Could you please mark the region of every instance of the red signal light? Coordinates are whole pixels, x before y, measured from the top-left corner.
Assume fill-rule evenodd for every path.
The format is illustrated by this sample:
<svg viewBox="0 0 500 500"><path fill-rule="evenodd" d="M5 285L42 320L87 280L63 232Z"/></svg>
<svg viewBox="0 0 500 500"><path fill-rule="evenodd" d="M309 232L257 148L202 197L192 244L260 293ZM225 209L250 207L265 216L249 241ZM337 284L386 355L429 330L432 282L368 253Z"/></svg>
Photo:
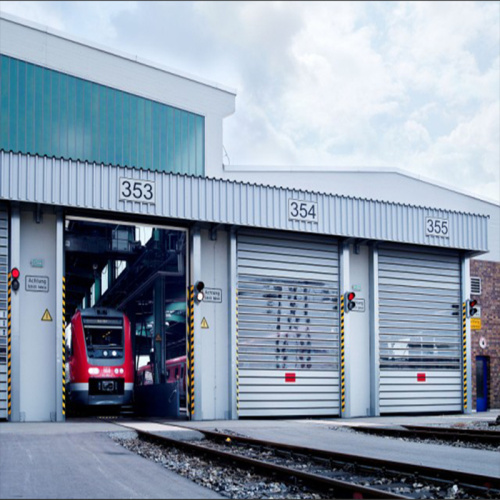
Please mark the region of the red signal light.
<svg viewBox="0 0 500 500"><path fill-rule="evenodd" d="M478 311L479 310L475 307L478 303L478 301L476 300L471 300L469 301L468 302L468 315L469 317L473 317Z"/></svg>
<svg viewBox="0 0 500 500"><path fill-rule="evenodd" d="M12 280L11 284L12 290L16 291L19 289L20 285L18 279L20 276L20 272L18 268L12 268L11 273Z"/></svg>
<svg viewBox="0 0 500 500"><path fill-rule="evenodd" d="M352 292L346 292L344 296L346 301L346 312L350 311L354 309L356 305L354 301L354 299L356 295L355 293L351 291Z"/></svg>

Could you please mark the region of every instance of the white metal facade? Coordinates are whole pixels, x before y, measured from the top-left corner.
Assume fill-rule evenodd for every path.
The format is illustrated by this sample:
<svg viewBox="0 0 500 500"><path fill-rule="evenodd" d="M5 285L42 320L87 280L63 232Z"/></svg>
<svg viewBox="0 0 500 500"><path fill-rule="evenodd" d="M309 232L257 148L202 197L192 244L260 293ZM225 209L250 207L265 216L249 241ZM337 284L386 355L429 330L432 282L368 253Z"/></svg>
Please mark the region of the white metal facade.
<svg viewBox="0 0 500 500"><path fill-rule="evenodd" d="M238 388L238 416L251 416L339 415L339 278L338 245L336 239L313 236L304 237L296 234L276 233L240 232L237 241L238 283L237 336Z"/></svg>

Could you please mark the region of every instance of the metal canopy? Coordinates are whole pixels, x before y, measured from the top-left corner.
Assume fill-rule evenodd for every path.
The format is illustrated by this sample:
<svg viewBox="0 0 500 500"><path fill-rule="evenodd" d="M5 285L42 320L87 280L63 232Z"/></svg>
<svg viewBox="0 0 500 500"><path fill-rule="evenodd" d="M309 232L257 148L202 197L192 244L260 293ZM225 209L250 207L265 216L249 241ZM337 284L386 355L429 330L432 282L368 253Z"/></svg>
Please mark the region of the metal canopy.
<svg viewBox="0 0 500 500"><path fill-rule="evenodd" d="M487 237L488 217L484 215L341 196L168 173L164 173L100 164L10 153L0 151L0 199L128 214L221 224L312 233L458 249L473 253L488 252ZM120 190L124 179L140 185L150 184L155 193L154 202L124 200ZM298 220L290 209L294 200L314 209L315 221ZM446 220L446 235L436 234L436 228ZM429 231L429 217L435 224L431 222Z"/></svg>

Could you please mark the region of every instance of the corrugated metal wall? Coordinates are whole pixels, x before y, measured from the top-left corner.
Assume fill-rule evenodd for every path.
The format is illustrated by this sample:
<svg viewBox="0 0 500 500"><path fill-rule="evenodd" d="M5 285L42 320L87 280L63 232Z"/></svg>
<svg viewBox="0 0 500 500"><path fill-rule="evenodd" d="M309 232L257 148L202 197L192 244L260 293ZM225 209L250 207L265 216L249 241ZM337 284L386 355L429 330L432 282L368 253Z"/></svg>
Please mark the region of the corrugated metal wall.
<svg viewBox="0 0 500 500"><path fill-rule="evenodd" d="M9 151L61 158L141 168L150 170L200 175L204 175L204 117L124 92L9 57L1 54L0 59L0 148Z"/></svg>
<svg viewBox="0 0 500 500"><path fill-rule="evenodd" d="M165 217L184 220L209 222L360 238L482 251L487 251L487 228L488 220L486 216L332 195L172 174L136 170L100 164L93 164L12 154L0 152L0 198L19 201L141 215ZM119 200L119 179L123 177L155 182L156 204ZM289 219L288 204L289 199L309 200L317 202L317 223ZM430 216L447 218L449 222L449 237L426 236L426 219Z"/></svg>
<svg viewBox="0 0 500 500"><path fill-rule="evenodd" d="M462 403L461 268L458 252L392 245L380 245L379 250L379 289L380 413L461 411Z"/></svg>
<svg viewBox="0 0 500 500"><path fill-rule="evenodd" d="M7 379L8 357L8 343L7 316L8 306L7 302L8 272L8 227L9 223L8 218L8 213L6 205L0 202L0 419L6 419L8 415L8 390Z"/></svg>
<svg viewBox="0 0 500 500"><path fill-rule="evenodd" d="M237 238L238 290L238 329L237 346L238 358L237 404L239 417L310 415L339 415L339 310L338 245L335 239L284 233L254 232L240 232Z"/></svg>

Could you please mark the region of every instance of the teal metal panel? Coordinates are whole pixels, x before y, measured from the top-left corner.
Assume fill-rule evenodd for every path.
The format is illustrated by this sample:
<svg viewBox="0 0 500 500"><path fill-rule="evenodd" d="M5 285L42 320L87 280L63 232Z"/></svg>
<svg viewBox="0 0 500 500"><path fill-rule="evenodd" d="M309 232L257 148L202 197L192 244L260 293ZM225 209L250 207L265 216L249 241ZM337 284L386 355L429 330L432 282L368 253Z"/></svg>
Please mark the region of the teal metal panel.
<svg viewBox="0 0 500 500"><path fill-rule="evenodd" d="M198 175L204 175L204 117L150 100L9 57L0 55L0 149L19 153L117 165L156 171Z"/></svg>

